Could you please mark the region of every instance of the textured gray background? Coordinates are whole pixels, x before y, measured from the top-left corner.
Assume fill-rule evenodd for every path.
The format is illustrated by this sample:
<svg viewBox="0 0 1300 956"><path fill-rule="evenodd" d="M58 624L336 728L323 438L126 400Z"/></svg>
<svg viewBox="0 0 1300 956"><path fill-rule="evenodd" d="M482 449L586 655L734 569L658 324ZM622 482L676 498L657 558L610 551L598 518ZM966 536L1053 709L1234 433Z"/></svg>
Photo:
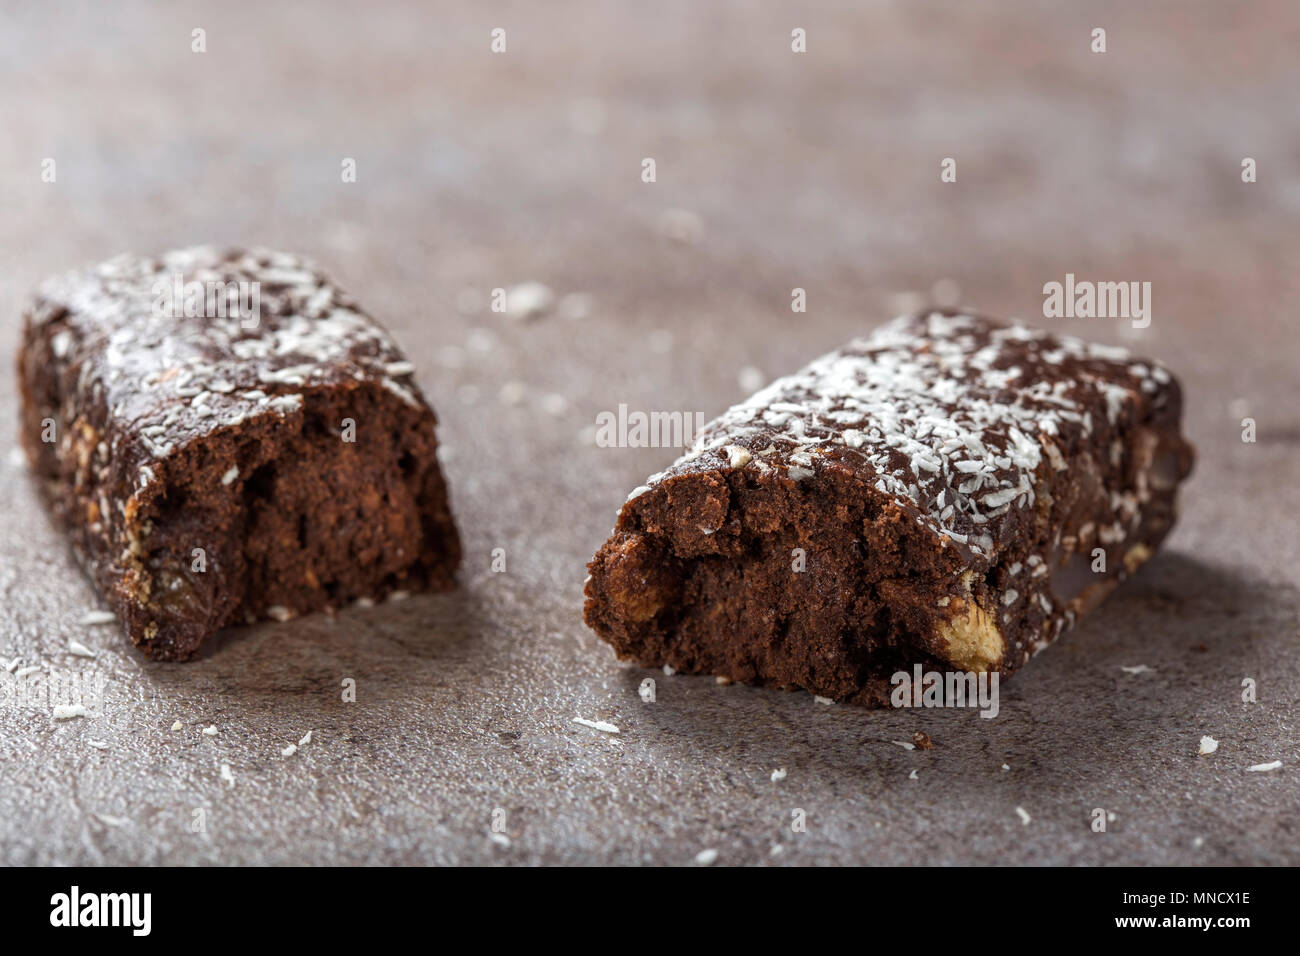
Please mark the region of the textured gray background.
<svg viewBox="0 0 1300 956"><path fill-rule="evenodd" d="M0 13L0 401L13 411L13 357L23 296L46 274L116 254L208 241L265 243L313 255L397 334L444 422L445 462L468 552L458 593L229 633L192 666L147 664L115 629L76 623L97 601L43 516L16 456L0 456L5 524L0 540L0 653L49 672L103 675L109 694L101 716L54 723L48 710L0 709L0 858L9 863L689 863L707 847L724 863L1297 863L1300 667L1296 583L1300 414L1295 399L1300 199L1300 18L1293 3L1013 4L694 4L479 4L464 10L361 4L34 4ZM743 396L738 370L784 373L882 320L943 279L958 283L961 303L1150 352L1182 374L1199 462L1169 547L1083 626L1005 685L996 721L968 711L875 713L815 703L810 696L659 676L656 704L635 693L645 672L623 666L580 622L582 569L627 492L674 453L594 447L596 413L618 407L718 411ZM1113 320L1041 320L1041 285L1064 277L1153 282L1154 323L1138 337ZM593 297L590 316L518 323L490 313L465 314L465 294L530 280ZM493 809L505 809L509 846L488 838ZM895 746L918 729L936 741L929 753ZM618 737L575 726L575 717L614 721ZM1110 53L1089 53L1091 27L1108 28ZM1095 806L1116 814L1106 834L1088 829ZM694 243L664 235L684 210ZM1241 443L1239 419L1258 418L1259 443ZM1258 159L1259 183L1240 183L1241 157ZM508 29L508 54L487 51L494 26ZM942 157L958 159L958 183L938 182ZM793 286L808 289L808 314L789 311ZM639 182L643 156L658 159L658 183ZM808 54L788 51L794 26L808 30ZM359 182L340 183L341 158L357 159ZM289 759L279 751L310 729L315 739ZM207 29L208 53L189 52L194 26ZM0 442L14 446L14 414L0 417ZM1195 756L1204 733L1222 741L1214 757ZM70 638L96 649L93 661L68 655ZM1245 676L1258 681L1259 703L1240 702ZM794 807L808 811L807 833L789 832ZM39 181L44 157L57 159L57 183ZM496 547L506 549L508 573L488 571ZM344 677L357 680L357 703L339 700ZM1246 766L1277 759L1280 773L1245 773ZM207 809L207 833L191 832L194 809Z"/></svg>

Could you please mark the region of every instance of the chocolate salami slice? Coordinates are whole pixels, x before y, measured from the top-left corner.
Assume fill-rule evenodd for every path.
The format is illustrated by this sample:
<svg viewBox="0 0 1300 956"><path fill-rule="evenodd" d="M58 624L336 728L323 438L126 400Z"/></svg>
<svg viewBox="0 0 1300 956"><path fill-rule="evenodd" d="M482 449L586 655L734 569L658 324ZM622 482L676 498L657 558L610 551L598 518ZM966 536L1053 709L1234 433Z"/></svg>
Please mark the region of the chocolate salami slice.
<svg viewBox="0 0 1300 956"><path fill-rule="evenodd" d="M435 416L412 378L414 371L390 335L313 265L295 256L263 250L222 251L202 246L152 258L124 257L43 283L27 310L18 364L24 442L40 491L80 561L136 644L152 658L185 660L221 627L268 617L281 619L403 589L452 588L461 550L436 452Z"/></svg>
<svg viewBox="0 0 1300 956"><path fill-rule="evenodd" d="M1164 367L1126 352L970 315L934 313L902 318L768 386L704 427L693 449L633 493L619 514L616 528L590 564L585 615L588 624L625 659L759 684L803 688L827 698L870 704L888 703L892 676L916 667L969 674L1014 672L1151 557L1174 523L1176 486L1190 473L1193 451L1180 432L1180 386Z"/></svg>

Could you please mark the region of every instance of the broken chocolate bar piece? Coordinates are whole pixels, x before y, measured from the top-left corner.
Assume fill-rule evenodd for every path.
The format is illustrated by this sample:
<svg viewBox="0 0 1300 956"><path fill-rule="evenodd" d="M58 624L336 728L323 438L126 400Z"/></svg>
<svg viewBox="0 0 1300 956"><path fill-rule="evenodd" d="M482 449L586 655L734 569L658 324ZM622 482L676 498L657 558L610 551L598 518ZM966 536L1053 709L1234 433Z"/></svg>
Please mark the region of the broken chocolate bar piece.
<svg viewBox="0 0 1300 956"><path fill-rule="evenodd" d="M82 564L137 645L155 659L189 659L209 636L228 624L289 617L403 589L451 588L461 551L436 453L435 416L412 378L413 369L390 336L314 266L292 255L267 251L220 251L202 246L150 258L125 257L43 283L26 313L18 369L22 403L22 438L42 495Z"/></svg>
<svg viewBox="0 0 1300 956"><path fill-rule="evenodd" d="M929 671L1011 674L1150 558L1175 521L1175 488L1191 469L1192 449L1180 434L1181 397L1178 383L1162 366L1115 349L966 315L934 313L900 319L772 384L704 427L692 450L634 492L621 509L614 532L589 565L585 621L625 659L764 685L799 687L838 701L888 704L892 676L921 664Z"/></svg>

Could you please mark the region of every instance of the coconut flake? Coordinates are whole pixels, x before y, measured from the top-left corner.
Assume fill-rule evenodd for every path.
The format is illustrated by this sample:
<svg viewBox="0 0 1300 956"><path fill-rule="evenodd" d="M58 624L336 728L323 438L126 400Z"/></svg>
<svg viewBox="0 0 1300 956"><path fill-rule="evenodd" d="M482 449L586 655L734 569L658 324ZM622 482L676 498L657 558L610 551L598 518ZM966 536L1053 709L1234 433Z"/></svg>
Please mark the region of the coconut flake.
<svg viewBox="0 0 1300 956"><path fill-rule="evenodd" d="M619 734L620 730L617 726L611 723L603 721L594 721L583 718L574 718L573 722L600 732L612 734Z"/></svg>

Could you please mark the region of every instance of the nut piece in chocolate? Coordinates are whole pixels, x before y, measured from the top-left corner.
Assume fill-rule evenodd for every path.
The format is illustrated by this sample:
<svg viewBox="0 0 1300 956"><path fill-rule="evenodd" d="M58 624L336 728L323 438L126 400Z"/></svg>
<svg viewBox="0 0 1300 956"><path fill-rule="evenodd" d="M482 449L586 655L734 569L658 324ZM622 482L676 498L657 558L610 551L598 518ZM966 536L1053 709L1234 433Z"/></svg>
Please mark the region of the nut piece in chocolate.
<svg viewBox="0 0 1300 956"><path fill-rule="evenodd" d="M921 664L927 671L1012 674L1153 555L1174 522L1176 487L1190 473L1193 450L1180 433L1181 399L1178 383L1164 367L1121 350L963 314L931 313L899 319L767 387L704 427L694 447L665 471L652 477L623 505L613 533L589 565L584 619L624 659L763 685L805 689L819 696L870 705L888 704L892 676Z"/></svg>
<svg viewBox="0 0 1300 956"><path fill-rule="evenodd" d="M127 256L43 283L27 309L18 363L23 442L42 496L80 561L137 646L154 659L189 659L211 635L227 625L290 617L404 589L451 589L461 550L436 452L435 416L413 379L413 369L389 334L310 262L282 252L199 247L148 258Z"/></svg>

